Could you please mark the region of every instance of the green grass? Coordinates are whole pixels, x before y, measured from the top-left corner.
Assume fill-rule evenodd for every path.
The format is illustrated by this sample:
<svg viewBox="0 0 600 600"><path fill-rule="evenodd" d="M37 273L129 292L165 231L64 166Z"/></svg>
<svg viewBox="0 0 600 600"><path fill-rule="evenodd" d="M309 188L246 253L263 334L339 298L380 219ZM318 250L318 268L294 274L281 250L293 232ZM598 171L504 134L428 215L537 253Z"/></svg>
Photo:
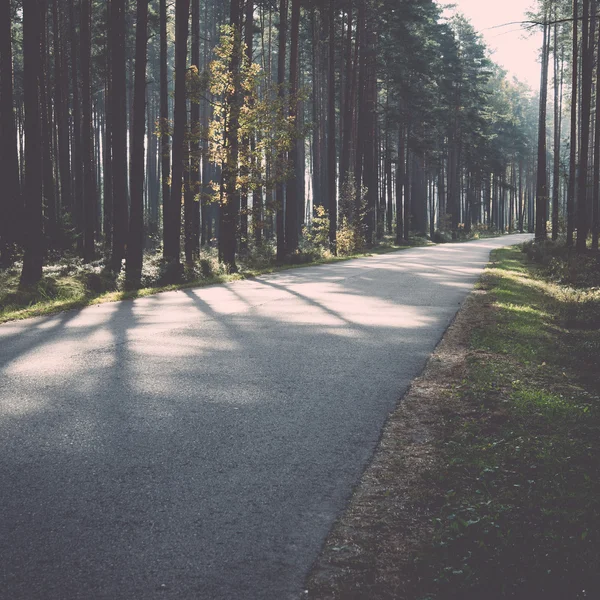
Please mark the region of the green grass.
<svg viewBox="0 0 600 600"><path fill-rule="evenodd" d="M46 315L96 304L144 297L167 291L207 286L255 277L264 274L285 270L349 260L356 258L388 253L423 244L417 239L409 246L397 246L387 240L368 251L346 256L326 256L293 264L276 265L270 258L259 259L252 257L245 262L241 261L239 273L233 274L220 272L214 253L209 253L193 271L184 273L184 281L166 285L160 285L156 257L146 260L144 270L150 273L144 278L148 285L136 290L125 290L122 277L114 281L104 275L100 267L82 265L79 260L66 261L45 267L43 277L39 284L23 289L19 288L19 271L17 267L0 272L0 323Z"/></svg>
<svg viewBox="0 0 600 600"><path fill-rule="evenodd" d="M506 598L574 600L581 598L600 598L600 388L598 384L600 336L598 325L589 322L600 301L600 289L585 290L549 279L548 272L531 263L519 248L497 250L480 286L492 301L491 318L473 333L467 378L454 392L465 405L464 414L450 417L442 453L447 468L435 474L438 482L446 492L436 522L435 544L416 561L424 583L422 598L463 600Z"/></svg>

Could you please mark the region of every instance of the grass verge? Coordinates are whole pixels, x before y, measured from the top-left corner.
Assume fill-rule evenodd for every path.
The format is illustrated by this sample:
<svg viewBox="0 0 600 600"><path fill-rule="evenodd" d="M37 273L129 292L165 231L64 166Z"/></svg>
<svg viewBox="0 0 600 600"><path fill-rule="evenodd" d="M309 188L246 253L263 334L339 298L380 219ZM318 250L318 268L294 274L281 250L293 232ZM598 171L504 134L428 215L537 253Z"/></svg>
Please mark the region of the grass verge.
<svg viewBox="0 0 600 600"><path fill-rule="evenodd" d="M388 422L380 446L355 493L348 510L333 529L307 584L306 598L425 600L520 598L530 600L600 598L600 404L598 378L600 363L600 324L594 317L600 303L600 289L584 289L549 279L549 272L532 263L519 248L496 251L483 279L424 371Z"/></svg>

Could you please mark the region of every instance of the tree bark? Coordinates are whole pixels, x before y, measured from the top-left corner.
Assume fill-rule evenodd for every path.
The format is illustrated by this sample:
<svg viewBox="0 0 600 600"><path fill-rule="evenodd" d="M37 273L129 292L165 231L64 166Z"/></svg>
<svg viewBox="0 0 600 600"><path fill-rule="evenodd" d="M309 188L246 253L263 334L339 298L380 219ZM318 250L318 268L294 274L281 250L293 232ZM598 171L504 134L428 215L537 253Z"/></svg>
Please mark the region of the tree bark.
<svg viewBox="0 0 600 600"><path fill-rule="evenodd" d="M25 144L25 185L24 189L25 233L24 240L25 249L20 284L25 286L37 283L42 278L43 251L42 198L42 180L40 176L42 169L42 147L41 120L39 98L39 86L41 75L41 39L44 26L45 0L30 0L23 5L23 49L24 73Z"/></svg>
<svg viewBox="0 0 600 600"><path fill-rule="evenodd" d="M288 0L280 0L280 17L279 34L278 57L278 94L283 108L285 104L285 89L286 53ZM277 257L277 262L283 262L286 248L285 241L284 206L285 201L284 196L284 184L280 180L276 187L276 203ZM283 167L286 158L282 153L279 157L280 167Z"/></svg>
<svg viewBox="0 0 600 600"><path fill-rule="evenodd" d="M547 14L544 17L544 28L542 52L541 75L540 101L539 118L538 141L538 166L536 196L536 220L535 237L537 241L542 241L546 239L547 235L547 206L548 200L547 177L546 123L548 70L550 41L549 38L549 26L547 22Z"/></svg>
<svg viewBox="0 0 600 600"><path fill-rule="evenodd" d="M125 16L126 0L111 0L111 48L112 52L111 59L112 84L111 111L113 125L112 138L113 203L113 228L111 257L109 267L115 274L120 272L125 254L128 226L128 196L127 173L127 120L125 50L126 30L126 20Z"/></svg>
<svg viewBox="0 0 600 600"><path fill-rule="evenodd" d="M70 210L72 205L71 176L69 153L68 104L65 96L68 92L68 85L66 69L66 63L64 59L65 49L64 36L60 26L60 14L58 8L58 0L53 0L52 12L53 16L53 47L55 72L55 106L58 142L58 158L60 186L60 199L59 206L62 214L66 210Z"/></svg>
<svg viewBox="0 0 600 600"><path fill-rule="evenodd" d="M592 202L592 250L597 251L599 246L600 224L600 149L600 42L598 48L597 60L596 83L595 129L594 144L594 176ZM597 3L598 2L594 1L593 8L593 14L596 15Z"/></svg>
<svg viewBox="0 0 600 600"><path fill-rule="evenodd" d="M127 247L126 274L128 285L134 288L140 286L142 270L144 237L144 209L143 204L144 182L144 150L146 115L146 85L148 0L137 0L135 67L132 140L130 154L130 212L129 235Z"/></svg>
<svg viewBox="0 0 600 600"><path fill-rule="evenodd" d="M554 25L554 123L554 147L553 180L552 203L552 239L557 240L559 231L559 200L560 178L561 122L561 115L559 97L559 62L558 39L558 26L556 22Z"/></svg>
<svg viewBox="0 0 600 600"><path fill-rule="evenodd" d="M589 145L590 129L591 103L593 72L593 64L595 19L589 25L590 7L590 0L583 0L582 45L582 74L581 123L581 143L578 179L577 210L577 234L576 249L580 254L587 249L587 239L589 228L588 189Z"/></svg>
<svg viewBox="0 0 600 600"><path fill-rule="evenodd" d="M577 99L578 85L578 0L573 0L573 19L572 26L573 30L572 53L572 66L571 107L570 153L569 166L569 176L567 202L567 246L572 248L574 239L575 201L577 169L576 159L577 155L577 113L578 103Z"/></svg>
<svg viewBox="0 0 600 600"><path fill-rule="evenodd" d="M167 13L166 0L160 0L159 10L160 48L160 128L161 180L162 205L163 209L163 235L169 221L170 177L171 166L170 165L170 144L169 121L168 83L167 60Z"/></svg>
<svg viewBox="0 0 600 600"><path fill-rule="evenodd" d="M14 246L21 238L20 234L22 214L19 167L17 150L18 146L13 99L13 82L11 24L11 0L0 0L0 162L3 174L3 189L0 195L0 266L7 267L12 265L14 258Z"/></svg>
<svg viewBox="0 0 600 600"><path fill-rule="evenodd" d="M175 35L175 87L173 133L171 192L165 217L164 228L164 258L169 262L179 265L180 255L181 203L182 197L184 166L184 143L186 124L186 74L188 29L190 0L176 0L175 8L176 12Z"/></svg>
<svg viewBox="0 0 600 600"><path fill-rule="evenodd" d="M84 262L89 262L93 260L95 252L94 246L95 242L94 235L96 215L96 188L93 145L91 85L90 77L91 73L91 0L81 0L81 64L82 86L82 146L83 180L82 217L84 238L83 251Z"/></svg>
<svg viewBox="0 0 600 600"><path fill-rule="evenodd" d="M329 239L334 255L336 252L337 220L338 220L337 201L337 176L336 161L337 157L336 146L336 124L335 120L336 116L335 105L335 0L330 0L329 5L329 36L328 89L328 140L327 144L328 158L328 166L327 170L328 178L328 197L330 228L329 229Z"/></svg>
<svg viewBox="0 0 600 600"><path fill-rule="evenodd" d="M230 22L233 34L233 48L230 63L230 71L232 75L233 83L231 93L227 99L228 107L228 124L226 134L226 140L227 154L222 176L225 190L225 198L221 205L219 245L219 258L228 272L232 273L237 271L235 259L237 210L239 199L239 193L237 189L239 154L240 145L239 134L242 95L241 82L242 40L242 8L240 0L231 0L230 9Z"/></svg>
<svg viewBox="0 0 600 600"><path fill-rule="evenodd" d="M291 148L289 154L289 170L291 174L286 185L285 214L285 255L291 255L297 250L299 238L299 223L300 217L298 208L299 204L296 176L297 172L298 152L297 142L294 138L291 142ZM298 132L297 122L298 112L298 92L299 70L298 50L300 15L300 0L291 0L290 56L289 91L290 106L289 119L294 123L295 131Z"/></svg>

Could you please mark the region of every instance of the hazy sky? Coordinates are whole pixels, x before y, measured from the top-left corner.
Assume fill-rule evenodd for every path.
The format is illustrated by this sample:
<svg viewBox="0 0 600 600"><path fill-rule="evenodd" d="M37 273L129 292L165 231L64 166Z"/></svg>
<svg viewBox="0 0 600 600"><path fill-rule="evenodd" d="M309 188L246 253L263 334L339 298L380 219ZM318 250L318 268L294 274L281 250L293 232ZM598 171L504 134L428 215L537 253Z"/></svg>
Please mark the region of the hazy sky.
<svg viewBox="0 0 600 600"><path fill-rule="evenodd" d="M541 45L541 33L529 34L518 25L509 25L505 27L493 28L497 26L512 22L526 20L526 12L533 4L532 0L442 0L442 4L452 3L457 5L457 10L463 13L471 22L477 31L482 34L488 47L495 51L492 57L494 61L504 67L507 71L535 89L539 88L539 69L538 56Z"/></svg>

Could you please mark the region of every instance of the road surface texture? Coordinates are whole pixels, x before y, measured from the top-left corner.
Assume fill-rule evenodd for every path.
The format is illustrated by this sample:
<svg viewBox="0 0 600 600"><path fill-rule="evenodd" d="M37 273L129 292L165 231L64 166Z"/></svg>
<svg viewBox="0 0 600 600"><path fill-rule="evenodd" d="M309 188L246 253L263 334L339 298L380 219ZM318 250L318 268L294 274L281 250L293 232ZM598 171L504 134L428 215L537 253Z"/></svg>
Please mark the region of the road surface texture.
<svg viewBox="0 0 600 600"><path fill-rule="evenodd" d="M378 442L385 419L422 368L488 260L490 249L527 240L519 235L462 244L427 247L322 266L294 270L225 285L169 293L0 326L0 598L33 600L122 599L282 600L299 598L304 578L334 520L340 514Z"/></svg>

